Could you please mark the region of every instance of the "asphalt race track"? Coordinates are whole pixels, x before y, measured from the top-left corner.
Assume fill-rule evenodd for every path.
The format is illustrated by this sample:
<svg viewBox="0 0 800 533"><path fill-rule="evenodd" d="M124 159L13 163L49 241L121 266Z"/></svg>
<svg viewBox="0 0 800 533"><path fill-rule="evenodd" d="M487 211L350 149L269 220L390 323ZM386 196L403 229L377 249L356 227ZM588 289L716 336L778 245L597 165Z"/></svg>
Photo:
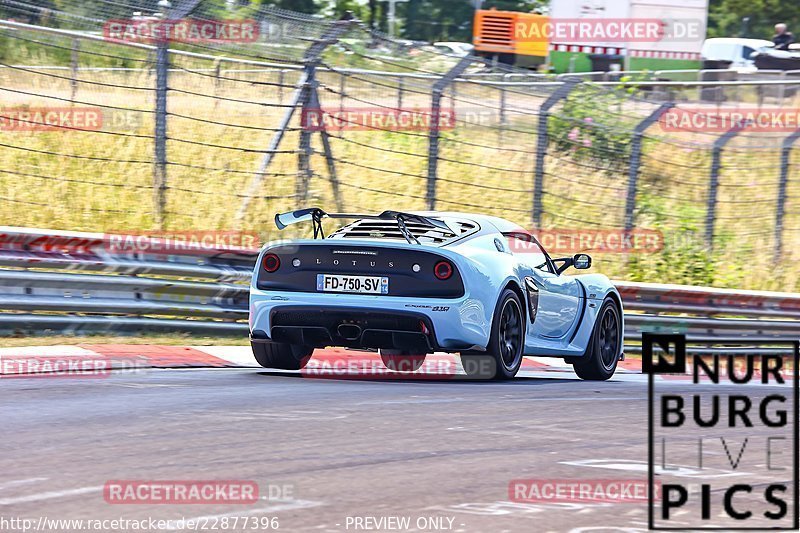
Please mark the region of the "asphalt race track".
<svg viewBox="0 0 800 533"><path fill-rule="evenodd" d="M647 436L646 384L641 375L620 375L609 383L580 382L574 375L527 371L511 382L497 383L444 380L312 378L254 368L152 369L85 379L4 378L0 392L3 408L0 516L38 519L195 518L219 519L227 516L276 517L282 531L334 532L351 531L567 532L646 531L647 515L645 503L518 503L509 500L509 481L521 478L554 479L624 478L646 480ZM104 499L103 484L112 479L155 480L254 480L260 487L262 503L247 505L108 504ZM390 522L369 522L370 518L407 517L411 526L397 530ZM662 385L686 391L686 382L672 382Z"/></svg>

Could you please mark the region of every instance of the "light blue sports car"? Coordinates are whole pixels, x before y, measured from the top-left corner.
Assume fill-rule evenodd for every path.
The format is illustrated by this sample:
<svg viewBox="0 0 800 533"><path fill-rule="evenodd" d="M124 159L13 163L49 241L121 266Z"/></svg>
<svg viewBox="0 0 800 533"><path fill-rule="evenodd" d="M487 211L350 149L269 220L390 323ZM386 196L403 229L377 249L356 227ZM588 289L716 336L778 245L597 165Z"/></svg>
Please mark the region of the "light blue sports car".
<svg viewBox="0 0 800 533"><path fill-rule="evenodd" d="M316 207L275 215L279 230L297 222L311 222L315 238L269 243L261 250L252 279L249 316L252 349L258 362L267 368L300 369L306 364L314 348L332 346L379 350L384 363L391 369L415 370L420 367L426 354L438 351L459 353L466 374L479 378L506 379L516 376L524 355L564 358L582 379L605 380L612 376L622 355L623 312L620 295L607 277L597 274L563 276L566 268L589 269L592 261L586 253L552 260L533 235L508 221L497 217L451 212L385 212L375 215L327 213ZM322 231L325 218L352 221L326 237Z"/></svg>

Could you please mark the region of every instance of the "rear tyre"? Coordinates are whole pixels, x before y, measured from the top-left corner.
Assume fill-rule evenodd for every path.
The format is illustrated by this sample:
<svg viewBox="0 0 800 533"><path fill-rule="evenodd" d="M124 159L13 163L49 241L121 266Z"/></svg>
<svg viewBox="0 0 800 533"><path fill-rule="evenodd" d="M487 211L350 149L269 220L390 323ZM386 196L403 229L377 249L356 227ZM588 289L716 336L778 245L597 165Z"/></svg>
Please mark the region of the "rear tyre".
<svg viewBox="0 0 800 533"><path fill-rule="evenodd" d="M251 342L251 346L256 360L262 367L286 370L299 370L305 367L309 360L313 352L313 348L300 345L296 345L284 343L265 342Z"/></svg>
<svg viewBox="0 0 800 533"><path fill-rule="evenodd" d="M589 345L584 356L574 360L573 367L577 375L584 380L593 380L600 381L607 380L612 377L616 369L621 349L622 333L620 311L613 300L607 298L602 305L597 318Z"/></svg>
<svg viewBox="0 0 800 533"><path fill-rule="evenodd" d="M462 366L469 377L480 379L492 379L501 380L513 378L517 373L521 365L523 355L525 332L525 320L520 300L516 293L510 289L506 289L502 294L496 307L493 319L489 345L485 354L461 354Z"/></svg>
<svg viewBox="0 0 800 533"><path fill-rule="evenodd" d="M385 350L381 349L380 354L381 358L385 366L390 370L404 372L412 372L417 370L421 367L425 360L427 354L411 354L407 352L396 350Z"/></svg>

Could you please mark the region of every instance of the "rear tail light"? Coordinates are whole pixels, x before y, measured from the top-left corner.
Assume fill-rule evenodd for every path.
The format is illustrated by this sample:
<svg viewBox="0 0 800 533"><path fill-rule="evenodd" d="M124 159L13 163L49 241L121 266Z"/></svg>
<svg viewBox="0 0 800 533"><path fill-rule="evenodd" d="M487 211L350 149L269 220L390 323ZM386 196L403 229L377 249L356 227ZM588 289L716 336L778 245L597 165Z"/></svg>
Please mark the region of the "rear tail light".
<svg viewBox="0 0 800 533"><path fill-rule="evenodd" d="M434 273L437 279L442 280L447 280L452 276L453 272L453 267L449 262L445 261L440 261L435 264L434 269Z"/></svg>
<svg viewBox="0 0 800 533"><path fill-rule="evenodd" d="M278 270L280 266L280 258L276 254L270 253L264 256L262 263L264 270L270 273L272 273Z"/></svg>

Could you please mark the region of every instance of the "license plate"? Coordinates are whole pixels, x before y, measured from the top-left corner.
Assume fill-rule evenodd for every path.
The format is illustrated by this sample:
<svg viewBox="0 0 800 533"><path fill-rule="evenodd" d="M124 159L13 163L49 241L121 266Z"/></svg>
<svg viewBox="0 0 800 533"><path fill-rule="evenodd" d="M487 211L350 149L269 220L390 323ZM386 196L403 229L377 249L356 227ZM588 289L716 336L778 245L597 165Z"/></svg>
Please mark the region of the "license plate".
<svg viewBox="0 0 800 533"><path fill-rule="evenodd" d="M388 294L389 277L373 276L337 275L321 274L317 274L317 290L324 292L341 292L371 294Z"/></svg>

